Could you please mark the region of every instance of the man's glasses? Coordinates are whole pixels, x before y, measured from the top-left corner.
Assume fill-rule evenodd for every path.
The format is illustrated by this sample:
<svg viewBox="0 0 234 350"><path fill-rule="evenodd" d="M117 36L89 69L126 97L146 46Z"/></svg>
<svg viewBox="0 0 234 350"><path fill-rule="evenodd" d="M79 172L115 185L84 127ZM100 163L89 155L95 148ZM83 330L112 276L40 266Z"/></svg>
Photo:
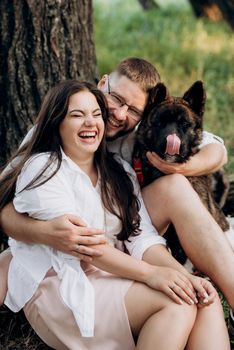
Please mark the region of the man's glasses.
<svg viewBox="0 0 234 350"><path fill-rule="evenodd" d="M142 114L142 113L133 106L127 104L125 100L120 96L111 90L109 79L109 75L108 78L108 82L107 80L108 86L108 93L110 100L113 104L114 105L119 108L125 105L128 107L127 113L133 120L137 121L137 122L141 120Z"/></svg>

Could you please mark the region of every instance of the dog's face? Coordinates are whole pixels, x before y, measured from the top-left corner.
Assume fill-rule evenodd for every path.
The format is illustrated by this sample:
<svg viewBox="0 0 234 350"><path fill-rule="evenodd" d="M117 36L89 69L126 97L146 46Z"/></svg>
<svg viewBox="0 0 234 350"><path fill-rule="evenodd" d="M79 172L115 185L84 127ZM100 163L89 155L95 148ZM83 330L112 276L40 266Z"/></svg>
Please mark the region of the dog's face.
<svg viewBox="0 0 234 350"><path fill-rule="evenodd" d="M191 155L196 153L201 137L201 125L197 123L197 116L188 106L183 103L182 99L176 99L172 98L159 106L153 109L148 118L148 124L149 128L145 135L146 143L149 150L155 152L163 159L169 162L173 162L182 163L188 160Z"/></svg>
<svg viewBox="0 0 234 350"><path fill-rule="evenodd" d="M195 154L198 150L198 146L201 142L202 130L202 119L204 111L205 99L205 92L202 82L200 81L193 84L191 88L181 98L168 96L168 92L164 84L160 83L152 90L149 100L148 106L145 112L145 116L139 128L137 138L140 143L144 142L144 147L148 150L153 151L158 154L161 158L169 162L173 162L182 163L188 160L191 155Z"/></svg>

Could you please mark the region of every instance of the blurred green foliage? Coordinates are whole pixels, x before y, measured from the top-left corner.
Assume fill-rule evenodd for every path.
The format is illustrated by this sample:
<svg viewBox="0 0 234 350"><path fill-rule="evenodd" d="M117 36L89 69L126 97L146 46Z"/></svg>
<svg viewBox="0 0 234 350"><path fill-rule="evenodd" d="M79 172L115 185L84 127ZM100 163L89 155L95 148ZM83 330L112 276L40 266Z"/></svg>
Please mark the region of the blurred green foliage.
<svg viewBox="0 0 234 350"><path fill-rule="evenodd" d="M207 92L207 100L205 118L205 129L223 137L229 153L229 161L226 169L234 180L234 34L225 22L215 23L208 20L195 18L187 0L169 1L156 1L161 5L160 9L145 12L141 8L137 0L94 0L94 22L95 40L99 75L110 72L115 65L125 57L136 56L145 58L157 67L163 80L169 88L171 94L179 96L196 80L204 80Z"/></svg>

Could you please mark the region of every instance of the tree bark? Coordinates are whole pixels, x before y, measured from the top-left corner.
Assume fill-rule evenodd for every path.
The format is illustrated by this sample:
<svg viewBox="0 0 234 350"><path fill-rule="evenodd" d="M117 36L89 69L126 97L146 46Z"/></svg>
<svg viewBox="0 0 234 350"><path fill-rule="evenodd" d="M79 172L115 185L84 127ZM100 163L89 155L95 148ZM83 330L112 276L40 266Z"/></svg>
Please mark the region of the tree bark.
<svg viewBox="0 0 234 350"><path fill-rule="evenodd" d="M190 3L193 9L196 16L199 17L207 17L212 20L215 21L219 21L223 19L224 19L228 22L232 29L234 29L234 0L189 0Z"/></svg>
<svg viewBox="0 0 234 350"><path fill-rule="evenodd" d="M142 7L144 11L145 10L150 10L156 8L158 8L159 7L157 3L153 0L138 0L138 1Z"/></svg>
<svg viewBox="0 0 234 350"><path fill-rule="evenodd" d="M63 79L78 78L94 82L96 75L96 59L93 39L92 0L0 0L0 11L1 15L0 28L0 154L0 165L4 164L14 149L18 147L19 142L31 125L38 111L42 98L51 86Z"/></svg>
<svg viewBox="0 0 234 350"><path fill-rule="evenodd" d="M217 0L215 1L217 5L220 9L222 13L224 18L229 24L234 31L234 0Z"/></svg>

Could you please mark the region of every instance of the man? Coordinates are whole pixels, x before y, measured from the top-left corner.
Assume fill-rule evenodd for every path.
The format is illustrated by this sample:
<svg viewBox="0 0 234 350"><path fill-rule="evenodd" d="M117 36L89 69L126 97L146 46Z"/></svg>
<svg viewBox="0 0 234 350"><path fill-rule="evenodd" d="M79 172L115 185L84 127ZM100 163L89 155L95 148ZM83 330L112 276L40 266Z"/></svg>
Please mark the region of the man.
<svg viewBox="0 0 234 350"><path fill-rule="evenodd" d="M201 202L198 196L192 188L184 175L195 176L214 172L222 166L227 161L225 147L213 135L204 133L203 148L185 164L179 165L169 165L153 154L148 154L149 161L168 175L160 178L143 189L143 198L154 225L162 235L171 221L174 225L182 245L187 255L196 267L208 275L222 290L230 305L234 310L234 278L233 274L234 260L234 255L221 230ZM148 98L148 92L160 79L158 72L150 63L141 59L131 58L121 62L117 68L110 74L102 77L98 84L98 88L103 91L106 95L110 113L106 131L110 149L119 152L127 161L131 159L129 141L133 138L135 126L139 123ZM99 235L101 231L94 228L87 228L81 218L67 215L45 222L35 221L29 217L20 215L15 212L13 207L11 203L1 211L1 224L5 232L14 238L22 241L42 243L78 257L86 261L92 261L92 256L101 255L97 248L92 246L106 242ZM144 260L150 263L165 266L169 266L186 273L184 269L167 251L163 245L154 245L147 249L143 256Z"/></svg>

